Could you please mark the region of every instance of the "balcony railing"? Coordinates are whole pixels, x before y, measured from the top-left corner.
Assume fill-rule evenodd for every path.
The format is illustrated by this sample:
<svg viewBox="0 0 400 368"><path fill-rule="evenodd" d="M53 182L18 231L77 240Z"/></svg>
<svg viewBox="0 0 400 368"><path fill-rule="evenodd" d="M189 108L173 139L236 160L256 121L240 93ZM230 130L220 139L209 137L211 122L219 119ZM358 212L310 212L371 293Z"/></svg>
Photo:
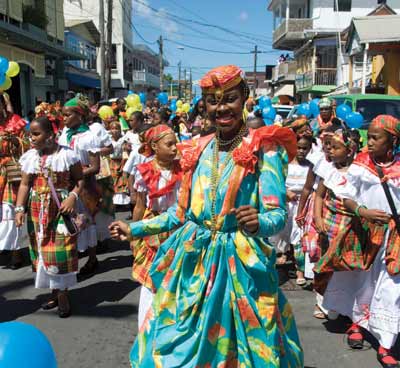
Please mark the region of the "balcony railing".
<svg viewBox="0 0 400 368"><path fill-rule="evenodd" d="M160 86L160 84L159 77L150 73L146 71L133 71L133 83L139 85L147 85L156 88Z"/></svg>
<svg viewBox="0 0 400 368"><path fill-rule="evenodd" d="M303 89L317 85L331 86L336 85L337 72L337 68L317 68L314 74L311 70L303 74L297 74L295 81L297 89Z"/></svg>
<svg viewBox="0 0 400 368"><path fill-rule="evenodd" d="M284 80L289 80L293 81L295 78L297 65L296 61L288 61L278 64L273 70L273 81Z"/></svg>
<svg viewBox="0 0 400 368"><path fill-rule="evenodd" d="M273 33L273 42L274 48L285 49L292 49L299 46L297 42L306 38L304 32L307 29L313 29L313 20L309 18L304 18L298 19L294 18L290 18L284 20Z"/></svg>

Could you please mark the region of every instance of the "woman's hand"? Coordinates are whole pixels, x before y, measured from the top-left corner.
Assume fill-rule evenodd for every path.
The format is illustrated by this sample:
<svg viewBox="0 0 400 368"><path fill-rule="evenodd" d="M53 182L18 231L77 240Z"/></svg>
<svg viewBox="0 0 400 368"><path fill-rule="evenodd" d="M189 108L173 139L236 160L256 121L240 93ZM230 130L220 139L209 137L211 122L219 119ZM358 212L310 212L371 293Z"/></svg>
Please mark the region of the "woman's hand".
<svg viewBox="0 0 400 368"><path fill-rule="evenodd" d="M360 216L370 222L376 223L379 224L386 224L390 222L391 216L385 212L381 210L372 209L360 208L359 211Z"/></svg>
<svg viewBox="0 0 400 368"><path fill-rule="evenodd" d="M237 209L231 209L230 213L236 216L236 219L238 223L239 227L252 234L256 234L259 228L258 210L248 205L238 207Z"/></svg>
<svg viewBox="0 0 400 368"><path fill-rule="evenodd" d="M65 214L71 215L74 211L75 210L76 198L75 196L70 194L61 204L60 209L59 208L60 213Z"/></svg>
<svg viewBox="0 0 400 368"><path fill-rule="evenodd" d="M318 233L326 234L328 230L325 223L324 222L323 218L319 217L316 217L315 220L315 227Z"/></svg>
<svg viewBox="0 0 400 368"><path fill-rule="evenodd" d="M20 227L24 224L25 218L25 214L21 212L19 212L15 214L15 221L16 227Z"/></svg>
<svg viewBox="0 0 400 368"><path fill-rule="evenodd" d="M128 240L130 241L132 239L130 226L126 223L122 221L114 221L109 227L110 233L112 238L116 240L119 240L124 241Z"/></svg>

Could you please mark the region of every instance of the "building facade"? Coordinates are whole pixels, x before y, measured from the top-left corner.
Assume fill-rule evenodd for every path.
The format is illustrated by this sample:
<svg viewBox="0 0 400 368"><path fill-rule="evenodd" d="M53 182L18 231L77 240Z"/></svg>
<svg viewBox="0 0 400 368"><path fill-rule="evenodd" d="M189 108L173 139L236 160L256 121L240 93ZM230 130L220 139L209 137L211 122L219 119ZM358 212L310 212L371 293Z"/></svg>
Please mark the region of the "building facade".
<svg viewBox="0 0 400 368"><path fill-rule="evenodd" d="M20 74L12 79L13 84L9 91L15 111L24 116L41 101L54 101L58 99L63 99L67 86L64 71L63 59L79 59L83 56L67 49L64 43L64 25L63 0L2 0L0 4L0 55L1 55L20 64Z"/></svg>
<svg viewBox="0 0 400 368"><path fill-rule="evenodd" d="M349 27L353 17L366 16L380 6L381 0L271 0L267 9L273 13L273 48L281 50L288 50L293 52L296 63L295 85L297 93L303 101L310 97L329 93L344 85L348 84L349 74L348 58L344 53L345 36L344 31ZM395 0L388 0L387 4L393 7L395 11L399 10L399 2ZM360 71L359 60L356 60L355 74ZM371 69L371 61L367 68Z"/></svg>
<svg viewBox="0 0 400 368"><path fill-rule="evenodd" d="M129 90L150 92L153 91L159 91L159 75L160 71L158 54L144 45L135 45L133 41L132 10L132 0L113 1L112 47L112 71L111 78L112 97L126 96ZM99 28L99 4L98 0L64 0L65 18L69 20L84 18L92 20L97 28ZM97 61L97 70L100 74L100 59L98 56ZM104 14L107 19L107 1L104 1L105 5Z"/></svg>
<svg viewBox="0 0 400 368"><path fill-rule="evenodd" d="M92 20L86 19L80 19L76 20L66 20L65 25L65 42L68 48L85 56L84 60L70 60L65 62L65 72L68 83L68 90L72 90L76 92L81 92L88 96L92 101L96 101L100 99L100 77L97 71L97 49L100 44L100 33Z"/></svg>

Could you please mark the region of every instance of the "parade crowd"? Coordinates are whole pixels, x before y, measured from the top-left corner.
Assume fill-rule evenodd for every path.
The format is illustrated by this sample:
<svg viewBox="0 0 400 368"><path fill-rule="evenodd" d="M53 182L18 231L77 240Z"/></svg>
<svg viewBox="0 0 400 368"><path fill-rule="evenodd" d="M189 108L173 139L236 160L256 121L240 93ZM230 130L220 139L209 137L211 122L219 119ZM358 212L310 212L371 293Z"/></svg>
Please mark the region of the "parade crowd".
<svg viewBox="0 0 400 368"><path fill-rule="evenodd" d="M313 118L301 114L291 119L266 119L259 101L251 99L242 71L233 65L212 69L200 81L202 96L191 101L165 101L165 97L145 100L134 93L103 107L79 93L70 95L64 105L41 103L29 124L13 112L12 102L4 92L0 97L0 192L1 198L0 251L10 251L10 269L21 268L22 225L26 224L30 242L29 251L37 288L49 289L51 294L42 309L58 308L60 318L69 317L72 313L68 290L76 286L80 277L94 275L99 264L95 253L111 239L130 242L132 253L132 278L141 284L138 334L130 355L132 367L303 367L303 351L291 307L279 288L277 267L294 264L288 273L300 287L313 285L315 301L314 318L335 320L340 315L348 317L347 343L351 349L363 349L366 331L380 343L376 357L385 368L399 367L391 349L395 345L400 328L400 220L396 211L400 206L400 120L390 115L376 116L369 126L367 136L336 115L336 102L325 97L318 101L318 115ZM131 211L127 222L114 220L116 211ZM79 252L87 256L79 269Z"/></svg>

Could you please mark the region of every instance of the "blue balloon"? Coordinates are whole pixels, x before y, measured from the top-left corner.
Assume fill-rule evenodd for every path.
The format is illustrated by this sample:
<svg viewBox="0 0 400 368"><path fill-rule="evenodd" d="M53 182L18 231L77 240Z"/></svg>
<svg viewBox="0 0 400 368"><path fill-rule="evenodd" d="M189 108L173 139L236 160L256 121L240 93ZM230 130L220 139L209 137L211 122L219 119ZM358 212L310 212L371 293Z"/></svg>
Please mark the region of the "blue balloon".
<svg viewBox="0 0 400 368"><path fill-rule="evenodd" d="M350 112L346 117L345 119L344 119L349 128L353 129L357 129L361 128L364 121L363 115L358 112Z"/></svg>
<svg viewBox="0 0 400 368"><path fill-rule="evenodd" d="M171 102L170 107L171 111L176 112L177 108L176 102Z"/></svg>
<svg viewBox="0 0 400 368"><path fill-rule="evenodd" d="M3 85L6 79L6 75L4 73L0 73L0 86Z"/></svg>
<svg viewBox="0 0 400 368"><path fill-rule="evenodd" d="M143 105L146 104L147 99L147 95L143 92L141 92L140 94L139 92L139 97L141 102Z"/></svg>
<svg viewBox="0 0 400 368"><path fill-rule="evenodd" d="M338 105L336 109L336 116L341 119L344 120L346 119L346 116L352 112L351 107L345 104L340 104L342 105Z"/></svg>
<svg viewBox="0 0 400 368"><path fill-rule="evenodd" d="M9 63L8 59L7 59L4 57L0 56L0 73L4 73L4 75L7 71L9 67Z"/></svg>
<svg viewBox="0 0 400 368"><path fill-rule="evenodd" d="M131 90L128 90L128 95L134 94L135 93Z"/></svg>
<svg viewBox="0 0 400 368"><path fill-rule="evenodd" d="M259 105L255 105L253 109L253 111L254 113L260 110L262 110L262 109Z"/></svg>
<svg viewBox="0 0 400 368"><path fill-rule="evenodd" d="M303 103L298 107L297 114L298 116L305 115L308 119L311 115L311 111L310 106L308 103Z"/></svg>
<svg viewBox="0 0 400 368"><path fill-rule="evenodd" d="M258 101L258 105L263 109L263 108L272 106L272 101L270 97L266 96L261 96Z"/></svg>
<svg viewBox="0 0 400 368"><path fill-rule="evenodd" d="M263 108L262 112L262 116L265 122L265 119L270 119L268 120L274 121L276 116L276 112L275 108L271 106L266 106L268 107Z"/></svg>
<svg viewBox="0 0 400 368"><path fill-rule="evenodd" d="M315 118L320 114L319 105L319 99L317 98L314 99L309 102L311 116Z"/></svg>
<svg viewBox="0 0 400 368"><path fill-rule="evenodd" d="M161 105L166 105L168 102L168 94L165 92L160 92L157 97L157 98Z"/></svg>
<svg viewBox="0 0 400 368"><path fill-rule="evenodd" d="M0 357L1 366L8 367L53 368L57 368L57 363L55 354L49 341L45 335L40 330L33 326L25 323L15 322L6 322L0 324L0 340L1 342Z"/></svg>

